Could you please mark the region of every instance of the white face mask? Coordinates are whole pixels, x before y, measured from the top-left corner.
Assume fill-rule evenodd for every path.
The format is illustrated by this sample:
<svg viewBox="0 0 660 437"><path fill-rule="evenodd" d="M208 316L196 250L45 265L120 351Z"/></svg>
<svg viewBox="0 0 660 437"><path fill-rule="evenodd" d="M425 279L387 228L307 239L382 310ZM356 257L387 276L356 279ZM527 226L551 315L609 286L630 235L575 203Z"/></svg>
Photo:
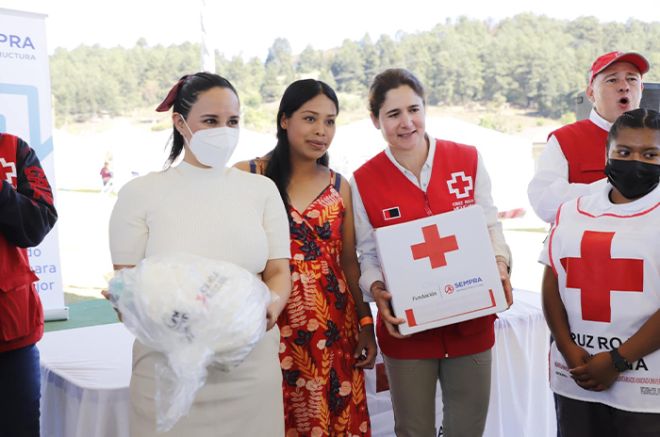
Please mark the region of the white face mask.
<svg viewBox="0 0 660 437"><path fill-rule="evenodd" d="M200 129L193 134L182 116L181 118L191 134L190 142L186 141L190 150L201 164L215 168L221 168L225 166L233 153L238 142L239 132L239 128L222 127L218 128Z"/></svg>

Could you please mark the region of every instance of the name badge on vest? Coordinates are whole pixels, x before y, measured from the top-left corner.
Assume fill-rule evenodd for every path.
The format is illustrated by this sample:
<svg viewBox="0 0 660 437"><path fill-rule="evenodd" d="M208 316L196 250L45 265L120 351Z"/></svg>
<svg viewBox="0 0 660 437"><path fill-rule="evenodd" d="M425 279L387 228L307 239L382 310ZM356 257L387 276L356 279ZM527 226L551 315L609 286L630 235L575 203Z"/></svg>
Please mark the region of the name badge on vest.
<svg viewBox="0 0 660 437"><path fill-rule="evenodd" d="M382 210L384 220L393 220L401 218L400 208L397 206L389 208L385 209Z"/></svg>

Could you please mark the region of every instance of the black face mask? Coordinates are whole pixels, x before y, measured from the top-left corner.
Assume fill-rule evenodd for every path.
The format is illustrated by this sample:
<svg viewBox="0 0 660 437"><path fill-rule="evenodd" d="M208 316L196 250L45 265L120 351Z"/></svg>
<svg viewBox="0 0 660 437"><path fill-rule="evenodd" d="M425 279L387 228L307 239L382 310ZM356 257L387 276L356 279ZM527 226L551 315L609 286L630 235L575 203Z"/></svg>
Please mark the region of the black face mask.
<svg viewBox="0 0 660 437"><path fill-rule="evenodd" d="M605 172L611 184L618 189L621 194L628 199L636 199L645 195L652 191L659 184L660 178L660 165L646 163L635 160L623 160L609 159L605 168Z"/></svg>

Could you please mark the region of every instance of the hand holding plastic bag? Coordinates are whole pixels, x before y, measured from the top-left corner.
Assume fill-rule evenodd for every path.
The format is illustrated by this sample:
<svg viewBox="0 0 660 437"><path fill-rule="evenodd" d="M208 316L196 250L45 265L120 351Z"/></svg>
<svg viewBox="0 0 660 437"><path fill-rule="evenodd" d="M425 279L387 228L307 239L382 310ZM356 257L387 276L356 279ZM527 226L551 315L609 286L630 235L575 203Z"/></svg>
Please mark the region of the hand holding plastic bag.
<svg viewBox="0 0 660 437"><path fill-rule="evenodd" d="M242 268L231 263L209 259L189 254L172 254L149 257L134 268L118 270L109 284L109 293L113 304L121 314L125 325L142 344L166 354L167 366L156 367L156 385L157 427L159 431L167 431L190 409L196 393L204 384L208 365L214 363L226 371L239 364L262 338L266 328L266 309L271 297L267 287L259 278Z"/></svg>

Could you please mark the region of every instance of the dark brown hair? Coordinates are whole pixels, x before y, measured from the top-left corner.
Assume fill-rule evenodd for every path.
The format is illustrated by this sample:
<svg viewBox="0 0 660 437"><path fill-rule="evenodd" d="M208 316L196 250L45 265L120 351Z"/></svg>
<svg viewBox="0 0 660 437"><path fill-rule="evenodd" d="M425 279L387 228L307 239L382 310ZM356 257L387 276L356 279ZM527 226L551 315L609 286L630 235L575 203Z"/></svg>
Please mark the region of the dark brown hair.
<svg viewBox="0 0 660 437"><path fill-rule="evenodd" d="M403 85L408 85L421 99L425 105L425 94L424 89L421 83L413 73L405 69L399 68L391 68L379 73L374 79L370 87L368 100L369 102L369 110L375 117L379 117L379 112L385 100L386 95L389 90L397 88Z"/></svg>

